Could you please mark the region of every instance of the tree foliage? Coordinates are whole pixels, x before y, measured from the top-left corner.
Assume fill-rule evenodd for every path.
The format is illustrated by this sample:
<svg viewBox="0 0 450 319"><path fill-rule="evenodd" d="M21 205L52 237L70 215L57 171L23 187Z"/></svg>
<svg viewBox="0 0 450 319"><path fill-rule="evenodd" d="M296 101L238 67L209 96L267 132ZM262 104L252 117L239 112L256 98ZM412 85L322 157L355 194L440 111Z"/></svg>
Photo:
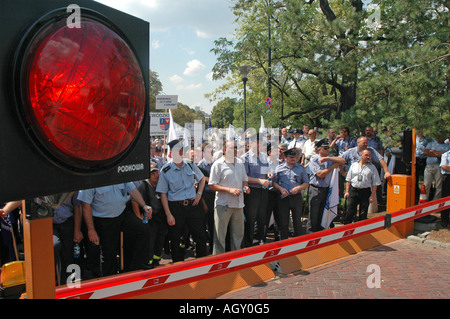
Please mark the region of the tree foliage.
<svg viewBox="0 0 450 319"><path fill-rule="evenodd" d="M163 86L160 80L159 81L159 76L157 72L150 70L149 75L149 86L150 92L149 96L150 112L156 112L156 96L161 94L163 91Z"/></svg>
<svg viewBox="0 0 450 319"><path fill-rule="evenodd" d="M446 130L449 122L449 65L450 59L449 0L353 0L349 1L337 0L233 0L233 8L237 25L234 42L223 37L217 40L212 50L217 56L217 63L213 69L215 78L227 78L228 83L218 90L242 90L238 65L248 64L254 67L247 81L247 122L258 122L262 113L268 125L277 126L290 124L297 126L304 124L322 127L344 125L360 130L364 125L387 126L395 131L416 127L425 133ZM269 112L265 112L264 100L268 95L272 96L273 106Z"/></svg>

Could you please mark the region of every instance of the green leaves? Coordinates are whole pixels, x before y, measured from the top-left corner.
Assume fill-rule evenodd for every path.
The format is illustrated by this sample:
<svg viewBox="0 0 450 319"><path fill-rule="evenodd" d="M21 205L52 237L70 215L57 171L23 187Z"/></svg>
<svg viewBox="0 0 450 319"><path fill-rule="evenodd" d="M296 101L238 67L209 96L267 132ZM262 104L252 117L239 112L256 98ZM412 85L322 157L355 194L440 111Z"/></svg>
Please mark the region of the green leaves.
<svg viewBox="0 0 450 319"><path fill-rule="evenodd" d="M236 40L219 39L213 51L219 58L214 70L217 76L223 77L231 74L229 83L241 92L242 86L236 66L244 64L255 66L247 83L247 96L248 122L259 122L264 100L268 94L268 79L271 79L273 104L270 117L266 121L267 126L278 124L298 126L305 124L312 126L332 126L345 125L356 131L368 124L376 127L387 126L396 132L415 127L423 130L425 134L445 130L449 123L450 103L448 95L450 83L450 54L449 5L447 0L377 0L367 1L313 0L309 1L287 0L283 1L267 0L254 1L234 0L234 11L237 17ZM269 69L269 48L272 54Z"/></svg>

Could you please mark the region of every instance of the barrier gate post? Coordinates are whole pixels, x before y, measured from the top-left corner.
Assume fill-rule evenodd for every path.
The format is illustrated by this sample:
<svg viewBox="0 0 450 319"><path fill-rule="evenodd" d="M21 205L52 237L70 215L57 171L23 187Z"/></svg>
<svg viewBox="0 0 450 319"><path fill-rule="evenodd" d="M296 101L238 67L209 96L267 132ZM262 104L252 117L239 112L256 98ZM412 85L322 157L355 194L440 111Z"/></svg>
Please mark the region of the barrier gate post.
<svg viewBox="0 0 450 319"><path fill-rule="evenodd" d="M387 200L387 205L386 214L390 214L397 211L410 207L414 205L414 198L413 194L414 186L412 180L412 176L404 175L392 175L392 182L388 183ZM401 233L405 237L414 231L414 220L403 223L403 224L397 228Z"/></svg>

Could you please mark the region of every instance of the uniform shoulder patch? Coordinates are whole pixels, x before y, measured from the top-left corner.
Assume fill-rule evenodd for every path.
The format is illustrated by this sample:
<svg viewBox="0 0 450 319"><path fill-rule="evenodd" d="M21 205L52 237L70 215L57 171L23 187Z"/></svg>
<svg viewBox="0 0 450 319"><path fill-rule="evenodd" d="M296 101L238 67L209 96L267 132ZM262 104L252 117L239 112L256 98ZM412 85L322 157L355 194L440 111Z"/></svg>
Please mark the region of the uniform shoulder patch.
<svg viewBox="0 0 450 319"><path fill-rule="evenodd" d="M166 166L162 168L162 170L164 173L168 173L166 172L168 171L172 168L171 167L170 165L166 165Z"/></svg>

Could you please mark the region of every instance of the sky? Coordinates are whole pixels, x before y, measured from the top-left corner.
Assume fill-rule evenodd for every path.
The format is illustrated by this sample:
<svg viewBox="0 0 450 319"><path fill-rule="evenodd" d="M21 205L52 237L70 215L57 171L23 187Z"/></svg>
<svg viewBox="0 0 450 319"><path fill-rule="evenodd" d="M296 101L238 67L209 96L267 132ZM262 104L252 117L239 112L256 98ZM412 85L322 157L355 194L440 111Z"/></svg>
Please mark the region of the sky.
<svg viewBox="0 0 450 319"><path fill-rule="evenodd" d="M209 114L216 102L210 102L204 97L205 93L210 93L222 83L212 80L212 69L216 62L216 56L210 51L214 46L214 41L223 36L231 40L235 26L233 22L235 18L230 9L231 4L230 0L95 0L101 3L142 19L150 23L150 69L158 74L163 86L163 94L172 95L178 95L178 101L192 108L198 107Z"/></svg>

